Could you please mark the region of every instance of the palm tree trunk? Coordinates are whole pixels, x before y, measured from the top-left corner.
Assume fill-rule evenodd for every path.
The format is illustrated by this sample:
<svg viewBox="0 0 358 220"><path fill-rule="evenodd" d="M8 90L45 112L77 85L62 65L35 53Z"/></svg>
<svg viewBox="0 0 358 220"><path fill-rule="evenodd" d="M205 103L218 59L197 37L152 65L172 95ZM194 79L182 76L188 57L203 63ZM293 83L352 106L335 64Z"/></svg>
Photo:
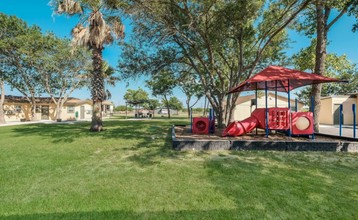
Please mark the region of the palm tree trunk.
<svg viewBox="0 0 358 220"><path fill-rule="evenodd" d="M91 90L93 105L92 117L92 121L90 131L93 131L98 132L102 130L103 130L102 111L102 103L105 97L104 90L104 80L102 72L102 65L103 61L102 56L102 52L103 48L92 48L92 59L93 71L91 85Z"/></svg>
<svg viewBox="0 0 358 220"><path fill-rule="evenodd" d="M0 102L0 124L5 124L4 108L5 94L4 81L0 80L0 95L1 93Z"/></svg>

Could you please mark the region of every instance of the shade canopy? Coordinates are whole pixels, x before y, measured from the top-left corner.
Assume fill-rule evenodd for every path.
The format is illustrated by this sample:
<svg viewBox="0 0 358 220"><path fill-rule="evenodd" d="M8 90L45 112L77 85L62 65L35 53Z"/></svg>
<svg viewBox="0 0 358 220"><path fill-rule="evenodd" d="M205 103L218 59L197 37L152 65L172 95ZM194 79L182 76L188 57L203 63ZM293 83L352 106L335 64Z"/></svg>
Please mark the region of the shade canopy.
<svg viewBox="0 0 358 220"><path fill-rule="evenodd" d="M309 73L277 66L269 66L249 79L242 83L236 87L232 88L228 93L232 93L244 91L259 90L265 90L265 82L267 82L267 90L278 91L283 92L287 92L299 87L313 84L333 82L344 82L339 79L331 78Z"/></svg>

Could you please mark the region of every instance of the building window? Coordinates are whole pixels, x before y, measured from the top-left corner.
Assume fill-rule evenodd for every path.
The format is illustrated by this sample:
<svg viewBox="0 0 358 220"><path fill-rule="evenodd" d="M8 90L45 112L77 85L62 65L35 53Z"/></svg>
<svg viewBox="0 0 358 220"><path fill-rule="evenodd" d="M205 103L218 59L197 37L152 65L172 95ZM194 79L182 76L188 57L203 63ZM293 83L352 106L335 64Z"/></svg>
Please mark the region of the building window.
<svg viewBox="0 0 358 220"><path fill-rule="evenodd" d="M36 106L36 113L41 113L41 106Z"/></svg>
<svg viewBox="0 0 358 220"><path fill-rule="evenodd" d="M15 115L14 111L10 110L4 110L4 114L7 115Z"/></svg>
<svg viewBox="0 0 358 220"><path fill-rule="evenodd" d="M14 111L17 113L21 113L22 111L22 106L20 105L15 105L14 107Z"/></svg>
<svg viewBox="0 0 358 220"><path fill-rule="evenodd" d="M67 109L67 113L74 113L75 111L75 106L68 106Z"/></svg>

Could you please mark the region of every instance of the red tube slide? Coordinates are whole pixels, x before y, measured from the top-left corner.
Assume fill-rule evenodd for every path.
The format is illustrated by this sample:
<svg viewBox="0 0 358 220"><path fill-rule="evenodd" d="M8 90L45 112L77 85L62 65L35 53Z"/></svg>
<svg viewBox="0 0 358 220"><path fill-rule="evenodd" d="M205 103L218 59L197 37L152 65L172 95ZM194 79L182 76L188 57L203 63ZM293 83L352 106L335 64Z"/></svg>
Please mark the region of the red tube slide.
<svg viewBox="0 0 358 220"><path fill-rule="evenodd" d="M227 128L223 131L222 136L240 136L250 132L254 129L257 128L264 128L265 126L265 109L259 108L261 109L255 109L252 113L250 117L245 119L242 121L236 121L229 124Z"/></svg>

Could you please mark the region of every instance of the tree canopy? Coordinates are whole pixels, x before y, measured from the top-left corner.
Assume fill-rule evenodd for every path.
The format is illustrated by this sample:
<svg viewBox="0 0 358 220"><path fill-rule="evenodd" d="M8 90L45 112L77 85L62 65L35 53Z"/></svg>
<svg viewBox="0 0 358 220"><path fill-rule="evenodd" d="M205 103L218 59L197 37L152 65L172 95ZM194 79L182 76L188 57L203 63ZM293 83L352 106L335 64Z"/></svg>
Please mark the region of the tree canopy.
<svg viewBox="0 0 358 220"><path fill-rule="evenodd" d="M208 1L184 0L175 1L167 0L136 0L131 2L128 11L132 16L136 38L126 47L119 65L125 77L137 76L141 74L156 75L161 71L181 74L189 70L193 72L199 80L204 92L217 115L219 126L226 121L232 120L232 113L238 94L226 95L228 90L249 77L259 69L270 63L284 64L285 56L282 50L287 44L287 35L284 29L296 16L299 12L306 7L310 0L260 1L235 1L213 0Z"/></svg>
<svg viewBox="0 0 358 220"><path fill-rule="evenodd" d="M144 103L148 101L149 100L149 96L147 92L144 90L140 88L138 90L128 89L125 94L124 97L124 98L128 104L129 103L131 106L135 106L135 105Z"/></svg>
<svg viewBox="0 0 358 220"><path fill-rule="evenodd" d="M329 77L338 78L349 81L349 83L335 83L323 84L322 87L321 96L325 97L333 95L342 95L351 93L358 92L358 72L357 65L351 62L346 55L337 56L336 54L328 53L325 60L325 75ZM312 42L310 46L306 48L300 50L300 52L294 55L292 61L296 68L302 70L308 70L314 72L315 63L316 57L315 59L316 53L315 55L316 40L312 38ZM311 86L310 86L303 89L296 93L296 94L301 102L302 100L305 104L309 104L311 95Z"/></svg>

